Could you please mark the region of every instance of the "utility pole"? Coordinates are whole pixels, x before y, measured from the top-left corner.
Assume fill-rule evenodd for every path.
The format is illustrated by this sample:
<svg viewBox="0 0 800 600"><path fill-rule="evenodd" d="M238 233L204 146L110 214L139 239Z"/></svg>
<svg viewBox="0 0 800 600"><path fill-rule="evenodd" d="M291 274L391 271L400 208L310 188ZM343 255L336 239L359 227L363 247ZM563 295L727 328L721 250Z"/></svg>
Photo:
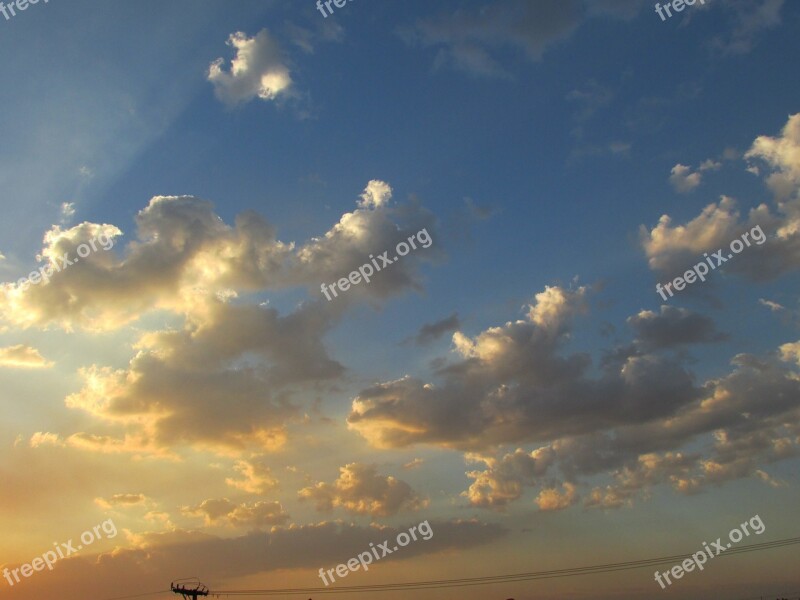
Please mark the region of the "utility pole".
<svg viewBox="0 0 800 600"><path fill-rule="evenodd" d="M198 597L203 596L207 596L209 592L208 588L199 582L188 587L184 584L178 585L171 583L171 591L182 596L184 600L197 600Z"/></svg>

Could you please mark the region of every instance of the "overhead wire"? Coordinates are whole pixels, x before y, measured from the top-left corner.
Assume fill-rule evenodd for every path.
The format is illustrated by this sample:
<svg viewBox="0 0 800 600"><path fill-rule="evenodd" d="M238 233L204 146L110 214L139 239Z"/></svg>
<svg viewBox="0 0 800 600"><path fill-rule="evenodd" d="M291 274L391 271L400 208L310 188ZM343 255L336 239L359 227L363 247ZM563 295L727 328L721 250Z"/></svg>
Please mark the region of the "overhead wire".
<svg viewBox="0 0 800 600"><path fill-rule="evenodd" d="M450 588L555 578L620 571L657 565L691 557L693 553L683 554L615 563L513 574L465 578L354 586L295 588L281 588L242 590L210 590L209 595L242 596L269 596L278 595L356 593ZM800 543L800 537L794 537L743 546L736 546L728 548L717 556L727 556L771 549Z"/></svg>

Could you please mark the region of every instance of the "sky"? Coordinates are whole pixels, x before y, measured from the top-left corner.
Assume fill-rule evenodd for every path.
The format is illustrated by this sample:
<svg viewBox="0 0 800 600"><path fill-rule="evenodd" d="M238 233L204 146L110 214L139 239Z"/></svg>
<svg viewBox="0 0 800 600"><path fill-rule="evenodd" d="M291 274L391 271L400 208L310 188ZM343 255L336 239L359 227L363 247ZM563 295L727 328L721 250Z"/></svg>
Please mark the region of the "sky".
<svg viewBox="0 0 800 600"><path fill-rule="evenodd" d="M0 597L9 599L171 597L170 582L195 577L213 591L322 588L344 598L342 588L566 569L695 553L718 538L743 546L793 538L798 515L800 428L800 148L800 5L786 0L700 0L679 10L642 0L339 0L342 6L305 0L46 0L30 4L0 14L0 298ZM461 598L739 598L799 594L795 546L727 554L662 586L653 571L669 572L677 558L643 568L541 580L412 592L423 600L458 594ZM365 568L335 569L386 541L391 552ZM395 600L408 591L361 594ZM418 539L394 543L414 526ZM740 543L728 533L749 524Z"/></svg>

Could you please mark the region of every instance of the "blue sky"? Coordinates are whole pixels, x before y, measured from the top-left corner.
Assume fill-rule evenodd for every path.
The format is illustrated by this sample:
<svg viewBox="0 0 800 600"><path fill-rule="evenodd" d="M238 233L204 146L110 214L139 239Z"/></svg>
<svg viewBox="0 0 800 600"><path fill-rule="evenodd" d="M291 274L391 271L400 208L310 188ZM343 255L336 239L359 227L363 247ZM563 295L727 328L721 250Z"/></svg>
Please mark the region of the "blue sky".
<svg viewBox="0 0 800 600"><path fill-rule="evenodd" d="M113 517L121 535L8 589L10 597L37 598L55 586L80 599L122 572L143 592L156 591L188 569L216 589L318 586L317 567L346 561L379 526L403 528L428 518L443 530L436 543L348 579L348 585L495 574L647 558L689 551L758 513L767 525L762 541L790 536L796 502L800 363L798 285L800 215L800 83L795 75L800 9L785 0L708 0L662 21L651 3L629 0L350 1L324 18L311 0L241 2L50 0L0 23L0 107L0 181L6 217L0 226L0 367L3 500L2 564L17 567L59 540ZM791 550L772 550L729 559L668 589L675 598L787 593L798 583L786 571ZM640 597L655 586L647 569L494 590L511 596ZM424 227L434 241L328 303L318 287L337 280ZM757 225L768 237L664 303L655 289ZM101 234L115 245L24 289L18 280ZM257 534L286 543L286 562L209 560L255 542ZM148 550L153 564L128 562ZM107 564L84 562L110 552Z"/></svg>

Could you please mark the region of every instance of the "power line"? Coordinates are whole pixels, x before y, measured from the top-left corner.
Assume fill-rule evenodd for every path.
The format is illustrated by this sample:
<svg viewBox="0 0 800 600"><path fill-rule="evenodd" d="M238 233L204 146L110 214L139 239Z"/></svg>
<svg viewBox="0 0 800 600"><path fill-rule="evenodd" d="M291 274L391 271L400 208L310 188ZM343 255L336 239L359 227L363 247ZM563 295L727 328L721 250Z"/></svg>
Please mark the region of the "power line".
<svg viewBox="0 0 800 600"><path fill-rule="evenodd" d="M379 584L359 586L338 586L334 588L295 588L247 590L211 590L208 595L219 596L260 596L329 593L349 593L394 591L424 589L434 589L503 583L565 577L627 570L654 566L691 557L693 553L686 553L677 555L615 563L504 575L454 579L435 580L389 584ZM800 536L756 544L737 546L727 549L720 556L727 556L800 544ZM170 593L169 589L139 594L103 599L105 600L126 600Z"/></svg>
<svg viewBox="0 0 800 600"><path fill-rule="evenodd" d="M566 577L589 574L604 573L655 566L661 564L691 557L693 553L623 562L562 569L492 576L385 584L380 584L357 586L338 586L334 588L317 587L313 588L256 589L252 590L211 590L210 595L245 596L262 596L329 593L355 593L447 588L472 586ZM724 556L771 549L800 543L800 536L745 546L734 546L718 556Z"/></svg>

